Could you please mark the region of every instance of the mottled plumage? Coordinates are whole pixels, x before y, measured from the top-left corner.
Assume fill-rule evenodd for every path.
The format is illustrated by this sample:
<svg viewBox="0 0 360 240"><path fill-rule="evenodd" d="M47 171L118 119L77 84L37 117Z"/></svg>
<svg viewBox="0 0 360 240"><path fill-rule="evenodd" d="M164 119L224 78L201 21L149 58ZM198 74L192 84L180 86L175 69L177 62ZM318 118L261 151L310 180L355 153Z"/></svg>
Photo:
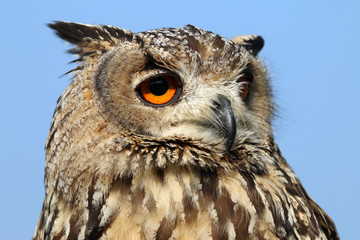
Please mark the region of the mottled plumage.
<svg viewBox="0 0 360 240"><path fill-rule="evenodd" d="M273 138L271 122L274 109L266 70L257 56L264 43L261 37L253 35L240 36L231 41L211 32L189 25L184 28L164 28L136 34L113 26L100 26L63 22L56 22L48 25L62 38L76 46L70 52L79 55L77 67L69 72L76 73L73 81L59 98L46 144L46 158L45 181L46 194L40 218L33 239L338 239L335 225L323 210L309 197L298 179L282 156Z"/></svg>

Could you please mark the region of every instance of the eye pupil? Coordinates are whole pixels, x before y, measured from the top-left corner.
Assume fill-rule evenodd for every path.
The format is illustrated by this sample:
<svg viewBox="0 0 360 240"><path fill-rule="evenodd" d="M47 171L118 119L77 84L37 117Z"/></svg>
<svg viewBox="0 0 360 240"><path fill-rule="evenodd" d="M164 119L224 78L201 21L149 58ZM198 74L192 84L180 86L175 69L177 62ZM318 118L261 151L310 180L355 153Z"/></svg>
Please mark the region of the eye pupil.
<svg viewBox="0 0 360 240"><path fill-rule="evenodd" d="M165 94L168 90L169 86L168 82L163 78L160 77L153 80L149 83L149 89L151 93L157 96L161 96Z"/></svg>

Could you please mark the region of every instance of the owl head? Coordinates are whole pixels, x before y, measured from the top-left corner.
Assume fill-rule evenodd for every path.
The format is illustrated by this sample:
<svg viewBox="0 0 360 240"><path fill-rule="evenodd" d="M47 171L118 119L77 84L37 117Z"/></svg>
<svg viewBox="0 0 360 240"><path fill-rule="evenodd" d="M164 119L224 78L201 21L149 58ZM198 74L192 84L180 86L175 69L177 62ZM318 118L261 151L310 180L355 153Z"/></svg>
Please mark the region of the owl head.
<svg viewBox="0 0 360 240"><path fill-rule="evenodd" d="M75 81L91 81L91 96L101 115L112 128L114 132L125 132L137 139L162 142L174 141L211 146L212 150L220 152L230 152L240 146L245 141L260 139L272 134L271 123L273 108L271 93L265 68L257 57L257 53L262 49L264 42L260 36L250 35L240 36L229 40L211 32L202 30L190 25L183 28L165 28L137 33L111 26L88 25L68 22L55 22L48 25L55 30L58 36L75 45L69 52L80 56L76 61L80 65L71 71L76 72Z"/></svg>

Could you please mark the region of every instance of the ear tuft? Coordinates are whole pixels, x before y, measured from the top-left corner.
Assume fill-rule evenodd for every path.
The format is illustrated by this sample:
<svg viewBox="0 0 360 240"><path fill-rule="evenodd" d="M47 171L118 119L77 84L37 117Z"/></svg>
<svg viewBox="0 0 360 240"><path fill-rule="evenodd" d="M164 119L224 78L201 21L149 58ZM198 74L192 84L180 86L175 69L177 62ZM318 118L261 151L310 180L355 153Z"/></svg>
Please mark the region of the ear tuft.
<svg viewBox="0 0 360 240"><path fill-rule="evenodd" d="M56 31L56 34L61 38L77 46L78 48L70 50L74 52L77 51L81 54L82 53L98 51L102 51L103 52L108 50L112 47L124 41L132 41L134 37L133 33L129 31L115 27L106 25L92 25L69 22L58 21L48 24L48 27Z"/></svg>
<svg viewBox="0 0 360 240"><path fill-rule="evenodd" d="M264 45L264 40L261 36L257 35L240 35L242 36L237 36L231 39L233 42L244 47L245 48L249 51L255 56L260 52Z"/></svg>

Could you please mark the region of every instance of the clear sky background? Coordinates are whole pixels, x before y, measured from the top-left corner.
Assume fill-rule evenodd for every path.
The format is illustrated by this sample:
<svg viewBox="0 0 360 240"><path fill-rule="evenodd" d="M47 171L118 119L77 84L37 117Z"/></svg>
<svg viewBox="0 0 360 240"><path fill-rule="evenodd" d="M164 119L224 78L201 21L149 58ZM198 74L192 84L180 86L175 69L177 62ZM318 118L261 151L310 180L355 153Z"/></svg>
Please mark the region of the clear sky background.
<svg viewBox="0 0 360 240"><path fill-rule="evenodd" d="M44 195L43 179L45 160L44 146L57 98L71 81L69 76L58 78L74 66L66 64L75 58L64 52L71 46L59 39L44 24L54 20L62 20L96 24L110 24L137 32L162 27L181 27L189 23L229 38L242 34L259 34L265 38L265 46L260 55L269 66L276 102L279 106L278 117L274 122L276 139L284 155L302 182L311 197L322 206L335 222L342 239L359 239L360 193L359 179L360 99L359 57L360 51L360 1L311 1L254 1L197 1L193 0L171 1L90 1L2 1L0 3L0 44L1 48L0 107L0 239L29 239L32 235L39 216Z"/></svg>

